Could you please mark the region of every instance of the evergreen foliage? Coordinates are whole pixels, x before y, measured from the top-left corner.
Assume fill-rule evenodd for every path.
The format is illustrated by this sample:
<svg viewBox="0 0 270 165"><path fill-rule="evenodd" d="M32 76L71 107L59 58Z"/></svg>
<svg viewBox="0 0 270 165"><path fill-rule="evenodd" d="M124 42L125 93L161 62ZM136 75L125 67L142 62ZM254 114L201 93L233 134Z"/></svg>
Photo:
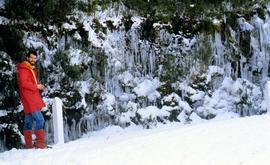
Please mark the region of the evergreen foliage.
<svg viewBox="0 0 270 165"><path fill-rule="evenodd" d="M216 30L220 30L216 26L212 24L212 19L215 18L222 19L224 15L230 15L238 17L233 14L237 13L235 12L243 14L247 16L251 13L255 12L259 14L259 16L264 17L263 11L259 8L254 11L245 10L247 8L251 8L254 4L259 3L263 4L267 2L266 0L255 1L245 0L226 0L228 1L220 0L161 0L148 0L150 1L142 0L121 0L128 8L135 10L147 18L147 19L144 25L147 30L143 36L151 37L150 41L153 40L153 33L149 27L147 29L147 25L149 25L150 21L155 22L159 21L164 23L168 23L168 22L172 24L171 32L178 34L180 30L188 37L192 37L197 34L204 33L212 33ZM233 22L237 19L231 17Z"/></svg>
<svg viewBox="0 0 270 165"><path fill-rule="evenodd" d="M0 51L4 51L5 52L16 62L17 62L23 59L23 58L24 57L20 56L25 50L25 46L23 43L23 33L20 29L15 26L9 25L0 25L0 35L1 33L0 40Z"/></svg>
<svg viewBox="0 0 270 165"><path fill-rule="evenodd" d="M69 1L61 0L45 0L41 1L31 0L5 0L5 7L6 17L12 20L26 20L32 22L38 21L45 24L50 23L60 23L64 21L66 17L66 15L70 13L74 7L76 3L76 0L67 0Z"/></svg>

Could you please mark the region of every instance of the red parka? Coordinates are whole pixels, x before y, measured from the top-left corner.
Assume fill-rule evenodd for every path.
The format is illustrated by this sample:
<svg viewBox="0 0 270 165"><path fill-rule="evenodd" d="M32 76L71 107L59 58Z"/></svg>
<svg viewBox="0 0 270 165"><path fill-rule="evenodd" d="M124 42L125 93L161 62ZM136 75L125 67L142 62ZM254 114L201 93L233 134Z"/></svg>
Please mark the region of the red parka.
<svg viewBox="0 0 270 165"><path fill-rule="evenodd" d="M18 78L19 90L21 99L24 109L24 113L26 114L31 113L35 111L39 110L44 107L45 107L45 104L41 97L40 91L37 88L38 79L37 78L37 71L34 66L31 66L27 61L23 61L25 62L22 62L17 65L18 71Z"/></svg>

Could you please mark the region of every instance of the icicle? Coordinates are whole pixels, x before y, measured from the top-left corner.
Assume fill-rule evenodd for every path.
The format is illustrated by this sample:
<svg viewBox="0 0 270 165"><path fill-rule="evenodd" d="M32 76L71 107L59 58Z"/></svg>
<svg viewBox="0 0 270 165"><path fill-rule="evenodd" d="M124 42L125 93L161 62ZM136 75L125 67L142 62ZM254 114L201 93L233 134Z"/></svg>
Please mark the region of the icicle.
<svg viewBox="0 0 270 165"><path fill-rule="evenodd" d="M215 49L215 57L214 55L216 63L216 64L221 67L223 67L224 63L224 47L221 40L221 34L217 32L215 32L215 39L214 43Z"/></svg>
<svg viewBox="0 0 270 165"><path fill-rule="evenodd" d="M65 119L64 124L64 137L65 141L70 141L71 139L69 138L70 130L69 132L69 127Z"/></svg>
<svg viewBox="0 0 270 165"><path fill-rule="evenodd" d="M70 134L71 140L75 140L77 136L76 133L76 123L75 119L72 119L72 124L70 129L72 130L70 130L71 136Z"/></svg>

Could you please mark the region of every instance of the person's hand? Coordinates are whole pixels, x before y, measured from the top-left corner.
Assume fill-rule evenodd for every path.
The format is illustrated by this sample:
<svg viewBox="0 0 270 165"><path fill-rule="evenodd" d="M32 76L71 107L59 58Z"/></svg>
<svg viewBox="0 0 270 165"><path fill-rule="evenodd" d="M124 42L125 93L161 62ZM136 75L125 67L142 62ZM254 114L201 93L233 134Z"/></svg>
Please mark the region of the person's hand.
<svg viewBox="0 0 270 165"><path fill-rule="evenodd" d="M45 86L41 84L37 84L37 89L42 90L44 90Z"/></svg>

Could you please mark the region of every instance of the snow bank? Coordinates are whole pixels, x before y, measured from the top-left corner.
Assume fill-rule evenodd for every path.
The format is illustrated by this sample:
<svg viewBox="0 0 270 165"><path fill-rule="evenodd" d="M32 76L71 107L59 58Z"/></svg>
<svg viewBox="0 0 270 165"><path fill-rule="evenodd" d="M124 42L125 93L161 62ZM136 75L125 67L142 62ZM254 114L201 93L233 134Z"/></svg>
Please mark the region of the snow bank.
<svg viewBox="0 0 270 165"><path fill-rule="evenodd" d="M53 149L47 149L43 150L39 149L21 150L13 149L0 154L0 165L25 165L38 163L42 165L52 164L63 165L83 164L106 165L135 165L139 164L160 165L173 165L177 164L186 165L241 165L253 165L255 164L266 165L270 163L270 146L269 142L270 136L269 128L270 122L270 115L256 116L245 118L240 118L222 121L214 121L201 124L185 125L174 124L160 125L157 129L143 130L136 127L131 127L124 129L115 126L106 128L104 130L86 135L80 140L70 142L66 144L53 146Z"/></svg>

